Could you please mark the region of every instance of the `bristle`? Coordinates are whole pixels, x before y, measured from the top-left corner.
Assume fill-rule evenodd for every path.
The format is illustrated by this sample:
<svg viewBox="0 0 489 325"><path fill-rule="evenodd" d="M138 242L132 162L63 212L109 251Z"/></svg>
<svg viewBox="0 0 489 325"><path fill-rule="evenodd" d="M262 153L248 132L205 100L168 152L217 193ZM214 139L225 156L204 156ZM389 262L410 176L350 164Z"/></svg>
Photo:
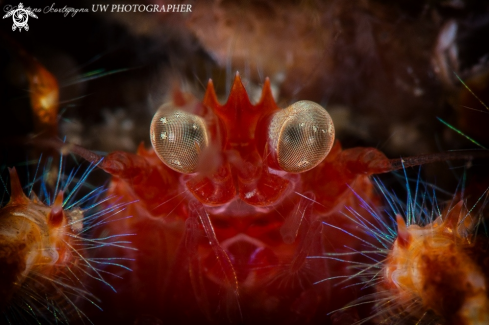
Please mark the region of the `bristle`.
<svg viewBox="0 0 489 325"><path fill-rule="evenodd" d="M86 184L86 179L95 166L91 165L88 169L77 168L68 175L59 172L56 188L61 188L53 196L48 193L54 189L44 182L45 177L40 177L32 187L40 187L43 193L40 200L32 189L30 201L24 194L15 168L9 169L12 186L10 203L0 209L0 230L2 235L0 243L0 251L10 250L11 261L17 261L15 265L10 265L8 260L0 259L0 269L9 271L14 277L4 278L1 289L8 294L0 300L2 306L0 316L10 324L32 322L69 324L75 317L84 323L90 323L89 316L80 308L82 300L100 309L98 299L86 289L86 277L96 280L113 289L108 280L111 273L104 270L108 266L129 270L124 264L126 257L98 258L93 257L93 253L103 247L114 246L123 249L131 249L130 242L125 239L130 234L113 234L109 236L91 237L95 230L105 224L112 222L114 215L123 210L128 203L122 203L103 207L108 199L100 200L106 189L100 187L94 189L84 196L77 198L80 190ZM81 171L81 176L76 178Z"/></svg>
<svg viewBox="0 0 489 325"><path fill-rule="evenodd" d="M341 260L353 271L352 275L333 276L322 281L342 278L341 284L351 279L364 289L375 288L374 292L359 298L341 310L346 310L366 304L372 305L371 312L353 324L376 323L430 324L451 320L458 324L483 324L477 319L489 319L487 292L484 285L488 277L477 256L483 252L487 241L482 238L473 239L475 226L473 217L467 211L464 200L458 200L440 213L435 197L431 192L430 185L417 179L414 192L409 189L407 202L402 203L394 194L388 191L380 182L375 181L390 206L385 212L395 219L396 235L378 207L366 205L363 207L374 217L375 223L367 223L362 220L360 213L350 210L346 216L373 238L365 242L367 249L352 252L359 257L352 260L338 257L353 254L350 252L325 254L322 258ZM412 221L407 224L401 214ZM406 185L410 185L406 176Z"/></svg>

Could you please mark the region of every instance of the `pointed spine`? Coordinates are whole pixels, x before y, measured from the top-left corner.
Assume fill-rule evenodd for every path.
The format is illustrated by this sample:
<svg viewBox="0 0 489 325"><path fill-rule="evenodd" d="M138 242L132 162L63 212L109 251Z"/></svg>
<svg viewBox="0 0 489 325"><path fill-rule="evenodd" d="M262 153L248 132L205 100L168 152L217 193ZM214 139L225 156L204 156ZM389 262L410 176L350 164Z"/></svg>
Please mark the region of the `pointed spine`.
<svg viewBox="0 0 489 325"><path fill-rule="evenodd" d="M244 111L249 110L252 106L245 88L240 77L239 73L237 72L226 104L216 109L216 113L226 114L227 115L236 114L240 111Z"/></svg>
<svg viewBox="0 0 489 325"><path fill-rule="evenodd" d="M216 109L216 108L221 106L218 101L217 98L212 80L213 79L209 79L207 86L206 92L203 101L203 105L212 109Z"/></svg>
<svg viewBox="0 0 489 325"><path fill-rule="evenodd" d="M57 195L48 218L48 225L54 227L59 227L62 223L64 219L63 202L63 191L59 191Z"/></svg>
<svg viewBox="0 0 489 325"><path fill-rule="evenodd" d="M265 80L262 90L262 94L260 99L257 105L258 106L262 107L262 110L264 113L269 112L271 113L276 111L280 109L279 108L276 103L273 97L273 95L271 87L271 83L268 77Z"/></svg>
<svg viewBox="0 0 489 325"><path fill-rule="evenodd" d="M27 197L24 193L17 173L15 167L11 168L8 168L10 176L11 191L11 195L9 203L9 205L18 204L27 204L29 203L29 199Z"/></svg>
<svg viewBox="0 0 489 325"><path fill-rule="evenodd" d="M397 220L398 233L397 242L400 248L405 248L409 247L411 240L411 235L408 230L407 226L404 220L400 215L396 215L396 222Z"/></svg>

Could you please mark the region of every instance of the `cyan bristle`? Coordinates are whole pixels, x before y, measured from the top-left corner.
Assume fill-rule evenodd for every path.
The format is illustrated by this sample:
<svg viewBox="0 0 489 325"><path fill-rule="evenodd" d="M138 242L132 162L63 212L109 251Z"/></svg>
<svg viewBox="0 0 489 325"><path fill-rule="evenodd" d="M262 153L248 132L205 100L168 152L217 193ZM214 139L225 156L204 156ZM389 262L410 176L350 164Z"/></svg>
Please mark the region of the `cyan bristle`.
<svg viewBox="0 0 489 325"><path fill-rule="evenodd" d="M442 211L448 211L450 207L464 198L466 177L465 172L460 180L454 194L442 191L434 185L423 181L419 169L415 178L411 180L404 169L401 182L404 186L405 198L400 197L377 177L372 178L373 183L385 202L385 206L380 207L368 202L351 188L350 189L360 204L355 208L346 206L341 213L357 229L366 235L360 236L342 227L323 222L325 226L349 235L357 244L345 245L342 251L327 252L320 256L311 256L307 258L319 258L337 261L345 264L344 269L350 270L352 274L334 274L317 282L333 281L334 285L342 288L357 287L363 290L375 287L375 292L366 294L344 307L332 312L344 311L362 305L369 305L374 306L373 312L368 316L360 320L354 324L364 324L383 315L386 321L398 321L404 318L396 313L401 310L407 311L405 317L416 314L415 310L424 308L419 297L415 296L409 301L397 301L392 292L378 285L385 280L385 264L397 236L397 214L405 220L407 226L413 225L426 226L442 215ZM486 229L481 213L489 202L489 187L477 199L473 206L467 208L467 212L464 218L469 216L479 216L476 224ZM450 205L440 204L440 194L446 195ZM477 229L471 233L477 234ZM353 258L355 255L361 259Z"/></svg>
<svg viewBox="0 0 489 325"><path fill-rule="evenodd" d="M132 70L132 68L123 68L121 69L117 69L109 71L106 72L104 69L100 69L88 72L82 75L82 77L74 80L63 83L62 87L70 86L75 84L79 84L85 82L109 76L111 75L120 73Z"/></svg>
<svg viewBox="0 0 489 325"><path fill-rule="evenodd" d="M95 164L91 164L88 168L87 167L79 179L76 184L71 190L70 192L65 198L63 205L73 206L75 204L70 204L70 200L77 194L83 184L86 182L87 178L94 169L99 165L102 160ZM67 183L64 185L63 189L68 189L69 186L73 181L76 173L74 173L69 176ZM80 167L76 170L77 173Z"/></svg>
<svg viewBox="0 0 489 325"><path fill-rule="evenodd" d="M457 78L470 93L481 103L484 108L489 111L489 107L477 96L459 76L456 72L453 72Z"/></svg>
<svg viewBox="0 0 489 325"><path fill-rule="evenodd" d="M101 283L115 291L110 282L110 277L119 277L121 276L106 270L106 266L114 266L122 270L131 271L127 264L131 259L123 256L103 257L91 257L96 250L107 247L115 247L125 250L135 250L129 238L135 234L115 234L93 237L94 231L110 223L131 217L118 218L118 214L126 209L129 202L118 201L113 197L106 197L107 186L93 186L88 181L90 175L99 164L79 165L67 172L66 159L60 158L55 182L50 179L49 172L54 170L52 159L48 159L45 165L41 167L40 160L36 161L35 170L32 180L28 181L27 193L36 193L38 197L45 205L50 206L59 191L64 191L63 209L68 213L74 209L80 209L83 213L83 220L73 220L64 225L65 229L63 242L77 261L68 265L52 266L57 268L54 276L34 271L27 276L35 282L25 281L18 293L4 312L0 312L0 323L15 324L69 324L73 318L78 318L83 324L91 323L88 317L79 307L81 300L101 310L98 299L85 287L86 279L92 279ZM0 177L3 186L2 201L8 201L7 183ZM83 223L79 232L73 230L75 226L79 222ZM51 299L46 293L54 290L56 298ZM27 170L34 163L26 164ZM0 166L0 171L4 170L6 166ZM31 174L27 174L27 179L31 178ZM38 176L40 168L43 172Z"/></svg>
<svg viewBox="0 0 489 325"><path fill-rule="evenodd" d="M483 149L488 149L472 138L467 135L463 132L450 124L447 122L438 117L437 118L438 120L446 126L460 135L464 137L470 141L471 142Z"/></svg>

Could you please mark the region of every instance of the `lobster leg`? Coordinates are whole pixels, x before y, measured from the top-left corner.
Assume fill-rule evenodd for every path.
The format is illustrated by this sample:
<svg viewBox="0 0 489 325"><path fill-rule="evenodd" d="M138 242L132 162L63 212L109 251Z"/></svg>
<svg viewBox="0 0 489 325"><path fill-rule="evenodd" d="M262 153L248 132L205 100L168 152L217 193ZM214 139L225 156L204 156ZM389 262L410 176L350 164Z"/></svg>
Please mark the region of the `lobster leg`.
<svg viewBox="0 0 489 325"><path fill-rule="evenodd" d="M227 295L226 300L227 305L226 308L229 320L239 322L242 318L241 310L239 300L239 290L236 272L228 255L218 242L210 219L203 205L196 201L191 201L189 204L190 210L190 214L189 218L198 217L201 222L208 240L216 259L216 266L221 274L226 284ZM235 319L237 314L240 319Z"/></svg>
<svg viewBox="0 0 489 325"><path fill-rule="evenodd" d="M303 195L301 194L302 197L297 205L296 209L293 210L285 220L285 221L281 228L280 232L284 242L288 244L292 244L295 240L298 234L300 226L305 219L310 219L310 207L314 202L314 198L315 198L313 193L307 193Z"/></svg>
<svg viewBox="0 0 489 325"><path fill-rule="evenodd" d="M210 307L207 291L204 282L202 266L199 260L198 249L198 242L199 222L196 216L191 216L186 221L186 229L184 237L185 250L188 255L188 261L189 273L197 303L202 311L204 312L208 320L212 321L211 305ZM179 270L184 269L183 265L175 269L178 272L182 272Z"/></svg>

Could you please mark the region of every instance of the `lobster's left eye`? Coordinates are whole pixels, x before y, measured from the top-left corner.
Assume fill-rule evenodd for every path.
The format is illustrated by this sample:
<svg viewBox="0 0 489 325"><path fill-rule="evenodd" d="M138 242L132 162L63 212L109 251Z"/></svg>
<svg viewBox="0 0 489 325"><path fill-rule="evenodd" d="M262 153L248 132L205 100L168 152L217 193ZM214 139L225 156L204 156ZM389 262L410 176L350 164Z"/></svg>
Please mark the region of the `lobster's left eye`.
<svg viewBox="0 0 489 325"><path fill-rule="evenodd" d="M311 169L318 165L327 155L331 149L334 142L334 126L331 118L325 109L318 104L310 101L299 101L276 113L274 115L269 126L268 133L272 155L281 169L288 172L295 173L300 173Z"/></svg>
<svg viewBox="0 0 489 325"><path fill-rule="evenodd" d="M152 121L150 131L150 136L153 147L159 158L170 168L178 172L186 174L194 172L198 166L200 153L208 146L208 135L206 126L204 120L199 116L177 109L170 103L159 108Z"/></svg>

